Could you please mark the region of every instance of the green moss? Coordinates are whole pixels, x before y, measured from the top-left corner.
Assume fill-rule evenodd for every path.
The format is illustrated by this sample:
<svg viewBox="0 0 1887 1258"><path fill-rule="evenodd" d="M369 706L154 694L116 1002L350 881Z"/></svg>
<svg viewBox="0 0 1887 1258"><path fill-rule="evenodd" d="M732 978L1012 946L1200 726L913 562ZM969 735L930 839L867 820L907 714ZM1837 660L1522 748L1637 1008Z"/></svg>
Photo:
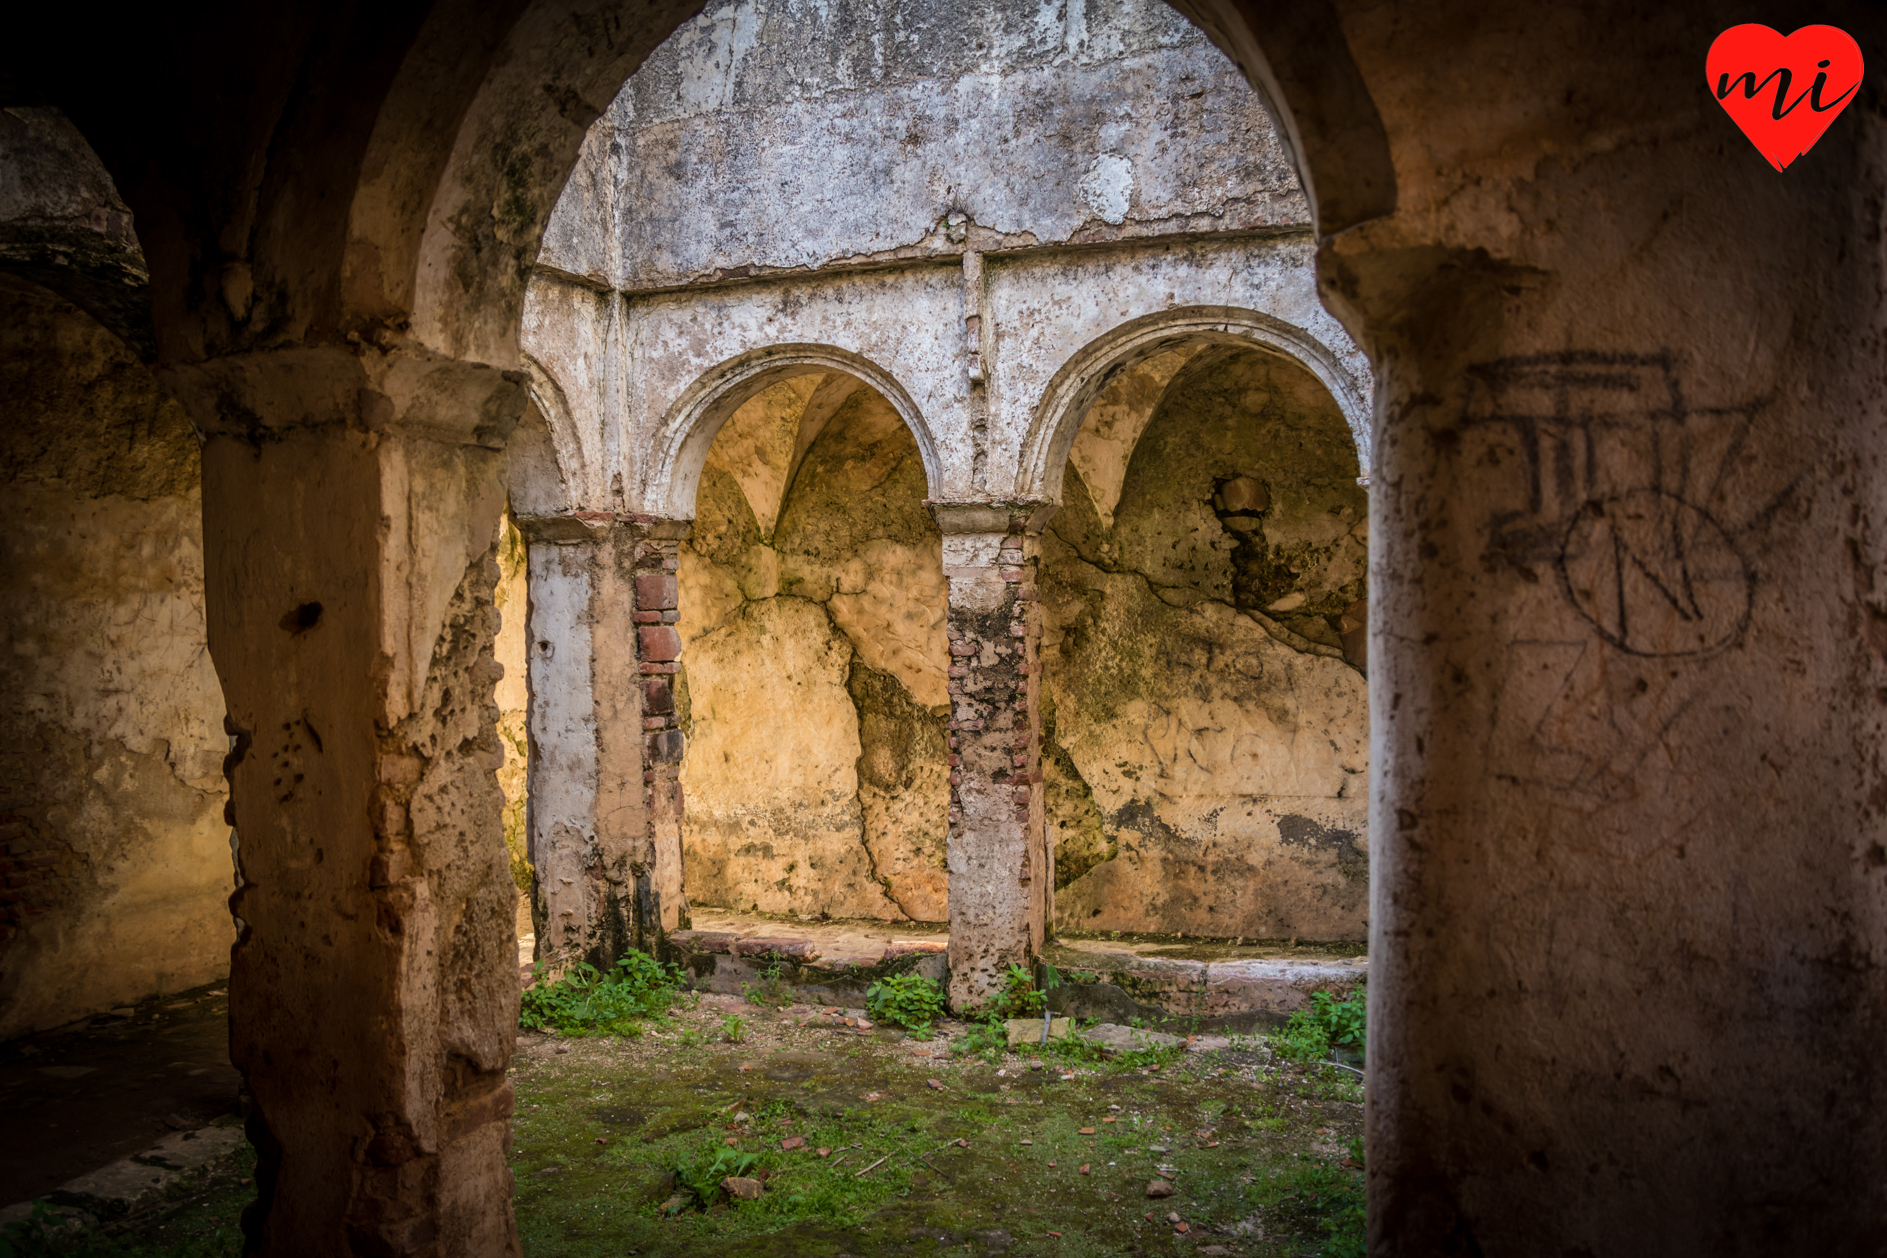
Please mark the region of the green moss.
<svg viewBox="0 0 1887 1258"><path fill-rule="evenodd" d="M1327 1239L1323 1223L1338 1191L1361 1178L1321 1147L1320 1125L1360 1132L1360 1105L1297 1096L1309 1080L1293 1067L1265 1073L1215 1058L1188 1057L1157 1072L1081 1073L1072 1082L1007 1057L1002 1078L987 1064L910 1066L871 1040L827 1042L801 1031L799 1043L770 1052L723 1044L665 1053L645 1039L614 1060L605 1041L579 1045L567 1057L535 1052L520 1062L515 1079L520 1104L513 1157L523 1249L534 1258L587 1258L636 1250L685 1258L695 1255L983 1254L1000 1248L993 1233L1006 1231L1013 1256L1114 1253L1138 1246L1163 1248L1178 1239L1168 1223L1148 1223L1145 1185L1163 1163L1175 1165L1180 1193L1160 1205L1187 1218L1194 1238L1261 1213L1265 1235L1239 1238L1246 1255L1300 1254ZM662 1208L677 1190L665 1168L708 1160L731 1141L767 1179L763 1197L707 1211ZM672 1129L679 1114L708 1118L704 1128ZM805 1149L781 1149L787 1136L804 1137Z"/></svg>

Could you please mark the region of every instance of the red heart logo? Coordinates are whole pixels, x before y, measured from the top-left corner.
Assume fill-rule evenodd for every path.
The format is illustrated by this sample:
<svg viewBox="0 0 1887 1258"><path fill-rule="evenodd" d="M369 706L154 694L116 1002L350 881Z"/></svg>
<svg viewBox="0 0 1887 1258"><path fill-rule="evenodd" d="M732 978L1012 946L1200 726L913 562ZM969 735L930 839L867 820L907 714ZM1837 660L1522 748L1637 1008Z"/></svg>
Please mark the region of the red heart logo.
<svg viewBox="0 0 1887 1258"><path fill-rule="evenodd" d="M1831 25L1806 25L1786 37L1764 24L1743 24L1723 31L1712 44L1706 60L1707 81L1714 97L1778 172L1808 151L1855 96L1863 74L1863 58L1857 42L1845 32Z"/></svg>

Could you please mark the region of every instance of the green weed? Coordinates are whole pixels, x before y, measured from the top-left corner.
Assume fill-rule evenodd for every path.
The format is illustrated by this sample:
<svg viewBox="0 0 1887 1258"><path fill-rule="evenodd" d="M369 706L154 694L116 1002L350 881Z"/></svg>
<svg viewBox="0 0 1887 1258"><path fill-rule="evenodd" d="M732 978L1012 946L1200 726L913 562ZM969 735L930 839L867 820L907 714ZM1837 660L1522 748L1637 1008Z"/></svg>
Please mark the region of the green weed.
<svg viewBox="0 0 1887 1258"><path fill-rule="evenodd" d="M941 986L927 977L914 973L889 976L873 984L866 991L867 1008L870 1019L903 1027L921 1035L926 1035L931 1022L942 1016L945 1008L945 997Z"/></svg>
<svg viewBox="0 0 1887 1258"><path fill-rule="evenodd" d="M1359 1048L1365 1040L1365 1004L1363 992L1359 989L1341 1001L1322 991L1313 993L1311 1005L1293 1013L1285 1026L1270 1037L1271 1046L1282 1058L1306 1064L1329 1060L1333 1044Z"/></svg>
<svg viewBox="0 0 1887 1258"><path fill-rule="evenodd" d="M721 1182L727 1178L747 1176L759 1163L759 1156L743 1152L715 1143L692 1158L673 1152L665 1161L667 1169L674 1174L680 1200L672 1199L662 1207L669 1214L678 1213L689 1205L698 1210L707 1210L727 1196Z"/></svg>
<svg viewBox="0 0 1887 1258"><path fill-rule="evenodd" d="M552 1030L568 1036L640 1034L639 1020L663 1017L678 1000L683 980L679 967L665 966L642 952L630 952L618 960L607 975L586 962L578 962L553 981L545 981L546 966L541 961L535 968L535 982L521 995L520 1026L528 1030Z"/></svg>
<svg viewBox="0 0 1887 1258"><path fill-rule="evenodd" d="M757 985L750 982L742 982L742 996L747 1002L758 1006L780 1008L792 1003L793 993L783 980L783 964L776 959L761 972L761 983Z"/></svg>

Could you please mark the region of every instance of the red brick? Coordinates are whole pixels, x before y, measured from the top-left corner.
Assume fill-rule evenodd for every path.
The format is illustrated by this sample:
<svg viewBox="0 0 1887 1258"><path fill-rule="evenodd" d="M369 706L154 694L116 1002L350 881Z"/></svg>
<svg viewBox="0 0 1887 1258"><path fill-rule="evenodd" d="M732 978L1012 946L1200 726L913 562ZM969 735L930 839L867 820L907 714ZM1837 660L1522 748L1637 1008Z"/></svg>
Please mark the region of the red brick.
<svg viewBox="0 0 1887 1258"><path fill-rule="evenodd" d="M645 714L669 714L675 711L672 684L665 675L646 678L643 683L643 704Z"/></svg>
<svg viewBox="0 0 1887 1258"><path fill-rule="evenodd" d="M637 611L674 609L678 607L677 577L671 572L645 572L636 574L635 582Z"/></svg>
<svg viewBox="0 0 1887 1258"><path fill-rule="evenodd" d="M644 661L665 662L679 660L682 644L677 631L671 626L645 626L638 629L640 648L639 655Z"/></svg>

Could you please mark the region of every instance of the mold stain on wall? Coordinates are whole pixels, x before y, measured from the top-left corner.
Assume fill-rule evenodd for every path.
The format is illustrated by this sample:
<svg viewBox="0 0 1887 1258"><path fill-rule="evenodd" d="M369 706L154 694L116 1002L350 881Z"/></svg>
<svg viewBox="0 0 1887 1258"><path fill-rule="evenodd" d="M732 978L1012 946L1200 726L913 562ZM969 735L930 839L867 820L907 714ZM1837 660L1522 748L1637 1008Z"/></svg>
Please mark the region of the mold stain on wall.
<svg viewBox="0 0 1887 1258"><path fill-rule="evenodd" d="M1120 374L1098 398L1071 453L1061 508L1043 538L1045 786L1056 860L1056 924L1063 932L1123 931L1340 940L1363 937L1367 910L1367 710L1360 635L1345 632L1363 620L1367 511L1352 438L1333 399L1304 369L1257 351L1207 344L1167 352Z"/></svg>
<svg viewBox="0 0 1887 1258"><path fill-rule="evenodd" d="M716 439L700 481L693 535L681 554L684 724L690 739L685 768L684 860L691 903L797 915L942 921L947 918L946 646L940 536L923 506L927 486L916 444L895 410L877 393L844 377L803 375L774 384L739 408Z"/></svg>

